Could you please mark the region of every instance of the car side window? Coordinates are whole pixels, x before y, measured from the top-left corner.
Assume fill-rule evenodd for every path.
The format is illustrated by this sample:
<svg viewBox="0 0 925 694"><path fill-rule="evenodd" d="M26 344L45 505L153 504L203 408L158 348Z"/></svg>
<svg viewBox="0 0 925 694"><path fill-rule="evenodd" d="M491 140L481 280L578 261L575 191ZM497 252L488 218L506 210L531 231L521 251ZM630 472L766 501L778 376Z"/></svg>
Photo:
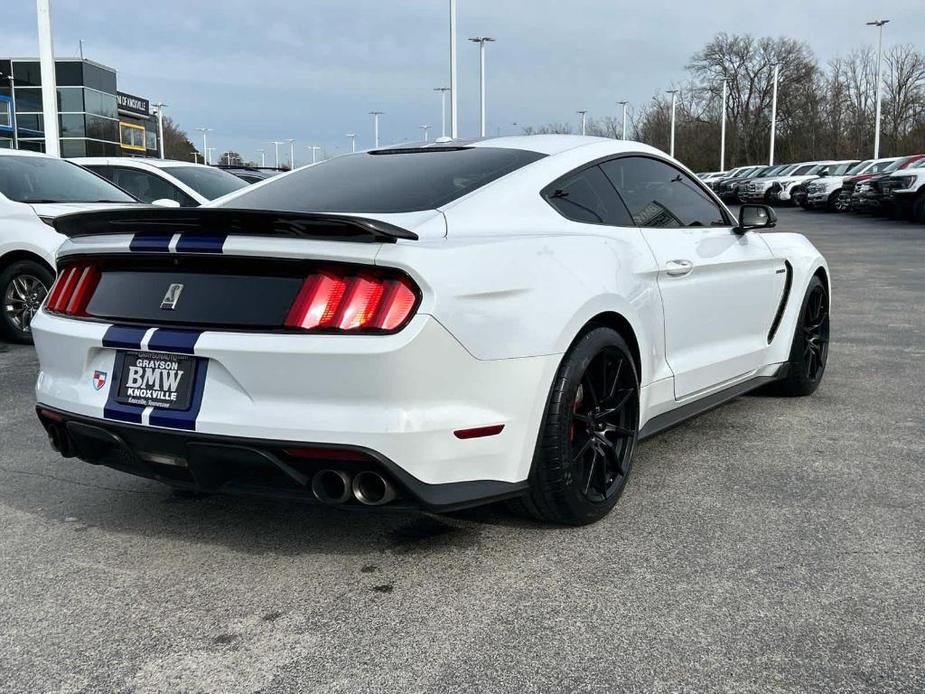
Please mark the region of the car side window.
<svg viewBox="0 0 925 694"><path fill-rule="evenodd" d="M630 156L615 159L602 163L601 167L626 204L636 225L643 227L664 227L729 226L730 223L720 207L690 176L668 164L653 158L638 156Z"/></svg>
<svg viewBox="0 0 925 694"><path fill-rule="evenodd" d="M577 222L615 226L635 226L627 211L607 178L598 166L591 166L569 174L557 180L543 191L543 196L551 206L566 218Z"/></svg>
<svg viewBox="0 0 925 694"><path fill-rule="evenodd" d="M155 175L143 170L126 167L112 166L111 171L111 181L147 204L160 199L169 199L177 202L184 207L191 207L198 206L197 202L188 195L171 183Z"/></svg>

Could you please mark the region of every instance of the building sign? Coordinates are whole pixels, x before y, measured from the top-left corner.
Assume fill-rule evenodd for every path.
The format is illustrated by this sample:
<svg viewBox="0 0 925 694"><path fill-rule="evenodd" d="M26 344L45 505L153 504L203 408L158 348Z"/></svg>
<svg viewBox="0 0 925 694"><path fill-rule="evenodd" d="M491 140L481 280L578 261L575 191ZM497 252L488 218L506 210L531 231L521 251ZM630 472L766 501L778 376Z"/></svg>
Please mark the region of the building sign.
<svg viewBox="0 0 925 694"><path fill-rule="evenodd" d="M127 113L146 117L149 116L149 103L147 99L121 92L117 92L118 106L119 110Z"/></svg>

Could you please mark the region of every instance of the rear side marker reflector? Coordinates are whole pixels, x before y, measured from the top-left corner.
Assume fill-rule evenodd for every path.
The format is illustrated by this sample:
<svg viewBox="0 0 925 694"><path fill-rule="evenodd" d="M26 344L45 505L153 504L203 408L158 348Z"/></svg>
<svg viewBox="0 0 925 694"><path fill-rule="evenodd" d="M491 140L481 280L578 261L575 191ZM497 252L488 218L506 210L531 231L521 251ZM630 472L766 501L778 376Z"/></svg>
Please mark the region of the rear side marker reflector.
<svg viewBox="0 0 925 694"><path fill-rule="evenodd" d="M288 313L285 323L286 327L308 331L359 332L368 331L394 331L404 325L411 316L417 302L418 294L410 279L401 275L383 277L361 274L352 275L333 270L325 270L311 275L306 278Z"/></svg>
<svg viewBox="0 0 925 694"><path fill-rule="evenodd" d="M100 271L96 266L87 264L79 264L65 268L59 275L48 297L46 308L49 312L71 316L86 316L86 309L96 289L100 279Z"/></svg>
<svg viewBox="0 0 925 694"><path fill-rule="evenodd" d="M460 439L469 439L492 436L500 434L504 428L503 424L499 425L495 425L467 429L457 430L453 434Z"/></svg>

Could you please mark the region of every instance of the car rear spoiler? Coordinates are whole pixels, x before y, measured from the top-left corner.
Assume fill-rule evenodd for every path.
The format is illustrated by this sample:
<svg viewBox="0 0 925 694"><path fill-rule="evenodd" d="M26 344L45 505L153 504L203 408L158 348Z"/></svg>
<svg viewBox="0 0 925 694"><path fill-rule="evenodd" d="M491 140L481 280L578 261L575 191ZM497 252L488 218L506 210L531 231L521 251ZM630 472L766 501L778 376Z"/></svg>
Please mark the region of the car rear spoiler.
<svg viewBox="0 0 925 694"><path fill-rule="evenodd" d="M72 238L77 237L119 234L163 234L193 232L199 235L237 235L287 237L322 240L337 240L372 243L395 243L398 239L417 240L419 235L411 231L380 220L343 215L285 211L255 210L227 208L172 208L140 207L69 213L56 218L50 222L57 232Z"/></svg>

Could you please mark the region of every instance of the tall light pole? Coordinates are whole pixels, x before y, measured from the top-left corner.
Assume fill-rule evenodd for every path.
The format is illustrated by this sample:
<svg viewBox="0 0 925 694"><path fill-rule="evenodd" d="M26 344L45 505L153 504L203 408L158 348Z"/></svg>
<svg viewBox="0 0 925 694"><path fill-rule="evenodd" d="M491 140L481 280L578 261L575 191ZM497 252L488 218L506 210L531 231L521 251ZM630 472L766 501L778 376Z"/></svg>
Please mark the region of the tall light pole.
<svg viewBox="0 0 925 694"><path fill-rule="evenodd" d="M316 163L316 154L317 150L321 149L321 146L316 146L310 145L306 147L311 151L312 161L311 163L314 164Z"/></svg>
<svg viewBox="0 0 925 694"><path fill-rule="evenodd" d="M457 0L449 0L450 18L450 94L451 98L450 117L450 124L451 136L454 140L458 138L458 93L457 70Z"/></svg>
<svg viewBox="0 0 925 694"><path fill-rule="evenodd" d="M212 152L216 151L215 150L215 147L209 147L206 151L206 165L211 165L212 159Z"/></svg>
<svg viewBox="0 0 925 694"><path fill-rule="evenodd" d="M426 124L419 126L423 132L423 140L426 145L429 141L429 131L431 126Z"/></svg>
<svg viewBox="0 0 925 694"><path fill-rule="evenodd" d="M167 107L167 104L161 103L152 104L156 109L158 133L159 157L161 160L165 159L164 134L163 133L163 109Z"/></svg>
<svg viewBox="0 0 925 694"><path fill-rule="evenodd" d="M210 128L196 128L196 130L202 133L203 139L203 152L204 162L207 166L210 162L208 153L207 138L207 133L213 130Z"/></svg>
<svg viewBox="0 0 925 694"><path fill-rule="evenodd" d="M294 157L294 139L291 138L284 141L289 144L290 148L290 170L295 170Z"/></svg>
<svg viewBox="0 0 925 694"><path fill-rule="evenodd" d="M869 26L877 26L879 31L878 49L877 72L876 107L875 124L874 153L874 159L879 158L881 111L882 83L882 50L883 26L891 20L886 19L881 19L865 23Z"/></svg>
<svg viewBox="0 0 925 694"><path fill-rule="evenodd" d="M42 96L45 145L45 152L50 155L60 157L60 140L54 53L51 24L50 0L36 0L40 62L42 81L41 90Z"/></svg>
<svg viewBox="0 0 925 694"><path fill-rule="evenodd" d="M777 97L779 74L779 64L774 64L772 99L771 126L770 135L769 162L769 167L774 164L776 129Z"/></svg>
<svg viewBox="0 0 925 694"><path fill-rule="evenodd" d="M379 134L379 117L384 113L380 111L374 111L369 113L369 115L372 115L374 119L374 139L375 147L379 148L380 143Z"/></svg>
<svg viewBox="0 0 925 694"><path fill-rule="evenodd" d="M495 39L490 37L480 37L469 38L470 41L478 44L480 53L480 137L486 137L486 112L485 95L486 91L485 80L485 47L486 43L495 41Z"/></svg>
<svg viewBox="0 0 925 694"><path fill-rule="evenodd" d="M273 141L272 144L274 144L275 160L275 168L279 171L279 146L286 143L282 141Z"/></svg>
<svg viewBox="0 0 925 694"><path fill-rule="evenodd" d="M670 144L669 153L671 157L674 157L675 149L675 133L676 111L676 99L678 90L669 90L668 93L672 94L671 107L670 134Z"/></svg>
<svg viewBox="0 0 925 694"><path fill-rule="evenodd" d="M433 90L441 93L441 137L445 138L447 136L446 123L446 96L450 89L449 87L438 87Z"/></svg>
<svg viewBox="0 0 925 694"><path fill-rule="evenodd" d="M11 103L11 120L13 140L13 149L18 149L18 126L16 112L15 79L11 69L11 73L7 77L10 85ZM1 77L4 73L0 73Z"/></svg>
<svg viewBox="0 0 925 694"><path fill-rule="evenodd" d="M723 80L722 87L721 112L721 132L720 155L720 160L719 171L725 171L725 149L726 127L726 119L727 99L728 85L726 80Z"/></svg>
<svg viewBox="0 0 925 694"><path fill-rule="evenodd" d="M265 150L261 149L260 148L257 152L260 158L261 163L260 166L265 168L266 164L266 157Z"/></svg>
<svg viewBox="0 0 925 694"><path fill-rule="evenodd" d="M584 136L586 133L586 118L587 110L580 110L576 112L579 116L580 134Z"/></svg>
<svg viewBox="0 0 925 694"><path fill-rule="evenodd" d="M345 135L345 136L351 139L351 150L354 154L356 151L356 140L357 136L356 133L349 133Z"/></svg>
<svg viewBox="0 0 925 694"><path fill-rule="evenodd" d="M628 101L619 101L618 104L622 105L622 140L627 140L627 107Z"/></svg>

